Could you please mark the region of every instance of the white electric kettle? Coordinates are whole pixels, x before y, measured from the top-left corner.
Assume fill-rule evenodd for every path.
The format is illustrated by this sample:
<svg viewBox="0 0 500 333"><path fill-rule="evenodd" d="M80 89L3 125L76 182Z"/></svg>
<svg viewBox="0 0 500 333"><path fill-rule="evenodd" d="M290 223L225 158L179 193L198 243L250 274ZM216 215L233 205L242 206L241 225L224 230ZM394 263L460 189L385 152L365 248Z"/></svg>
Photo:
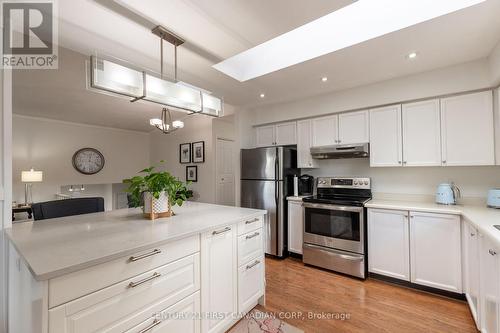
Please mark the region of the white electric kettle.
<svg viewBox="0 0 500 333"><path fill-rule="evenodd" d="M443 183L438 185L436 192L436 203L440 204L449 205L454 205L457 203L457 199L461 197L460 189L454 184L452 183Z"/></svg>

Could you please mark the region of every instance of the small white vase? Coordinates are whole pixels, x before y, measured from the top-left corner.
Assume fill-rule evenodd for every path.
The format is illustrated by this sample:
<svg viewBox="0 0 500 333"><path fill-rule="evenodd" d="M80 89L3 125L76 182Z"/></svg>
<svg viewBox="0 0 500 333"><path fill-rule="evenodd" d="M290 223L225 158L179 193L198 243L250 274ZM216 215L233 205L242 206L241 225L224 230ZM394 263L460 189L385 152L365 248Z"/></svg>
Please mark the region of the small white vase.
<svg viewBox="0 0 500 333"><path fill-rule="evenodd" d="M159 198L157 199L149 192L144 192L144 204L143 211L146 217L153 219L161 217L168 217L172 215L167 194L165 192L161 192Z"/></svg>

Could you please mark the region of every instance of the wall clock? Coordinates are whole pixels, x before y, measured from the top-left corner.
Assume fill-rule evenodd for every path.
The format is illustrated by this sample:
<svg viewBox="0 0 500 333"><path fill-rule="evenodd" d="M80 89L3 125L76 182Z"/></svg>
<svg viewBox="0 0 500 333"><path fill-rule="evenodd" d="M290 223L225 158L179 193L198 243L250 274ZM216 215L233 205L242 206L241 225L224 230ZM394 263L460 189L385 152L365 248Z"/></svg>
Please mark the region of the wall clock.
<svg viewBox="0 0 500 333"><path fill-rule="evenodd" d="M74 153L72 160L73 166L77 171L83 174L90 175L95 174L102 170L104 166L105 162L104 156L97 150L93 148L82 148Z"/></svg>

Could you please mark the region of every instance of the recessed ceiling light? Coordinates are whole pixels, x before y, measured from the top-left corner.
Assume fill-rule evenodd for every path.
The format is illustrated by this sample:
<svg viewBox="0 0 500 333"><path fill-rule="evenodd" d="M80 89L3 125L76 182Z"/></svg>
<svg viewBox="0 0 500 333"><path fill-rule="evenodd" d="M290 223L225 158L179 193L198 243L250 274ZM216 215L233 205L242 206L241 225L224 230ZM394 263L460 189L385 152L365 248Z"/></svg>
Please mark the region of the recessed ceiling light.
<svg viewBox="0 0 500 333"><path fill-rule="evenodd" d="M264 92L263 94L262 92L260 95L260 98L264 98L265 96Z"/></svg>
<svg viewBox="0 0 500 333"><path fill-rule="evenodd" d="M326 77L322 77L321 81L322 79L322 82L324 82L328 81L328 78Z"/></svg>
<svg viewBox="0 0 500 333"><path fill-rule="evenodd" d="M418 57L416 56L418 55L417 52L412 52L408 54L407 57L408 59L412 60Z"/></svg>
<svg viewBox="0 0 500 333"><path fill-rule="evenodd" d="M216 69L235 79L243 82L284 68L371 40L414 25L481 3L487 0L385 0L360 0L265 42L231 57L212 66Z"/></svg>

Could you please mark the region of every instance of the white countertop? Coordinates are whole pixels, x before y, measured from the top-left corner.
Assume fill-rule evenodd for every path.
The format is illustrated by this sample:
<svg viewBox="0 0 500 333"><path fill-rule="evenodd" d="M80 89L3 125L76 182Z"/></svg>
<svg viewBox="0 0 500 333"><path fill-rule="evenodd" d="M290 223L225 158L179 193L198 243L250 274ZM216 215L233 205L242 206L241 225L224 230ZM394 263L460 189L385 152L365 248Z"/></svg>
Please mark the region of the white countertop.
<svg viewBox="0 0 500 333"><path fill-rule="evenodd" d="M368 208L374 208L400 210L417 211L447 214L454 214L463 216L479 230L482 234L487 236L500 245L500 230L497 230L493 225L497 224L500 225L500 209L495 209L477 205L442 205L431 202L407 201L391 200L373 199L364 205Z"/></svg>
<svg viewBox="0 0 500 333"><path fill-rule="evenodd" d="M186 202L183 206L174 208L175 216L152 221L143 218L141 209L123 209L107 212L82 215L15 224L6 230L7 235L16 249L23 258L36 280L45 280L79 270L124 256L130 255L171 241L176 240L207 231L213 228L255 217L267 213L263 210L224 206L193 202Z"/></svg>

